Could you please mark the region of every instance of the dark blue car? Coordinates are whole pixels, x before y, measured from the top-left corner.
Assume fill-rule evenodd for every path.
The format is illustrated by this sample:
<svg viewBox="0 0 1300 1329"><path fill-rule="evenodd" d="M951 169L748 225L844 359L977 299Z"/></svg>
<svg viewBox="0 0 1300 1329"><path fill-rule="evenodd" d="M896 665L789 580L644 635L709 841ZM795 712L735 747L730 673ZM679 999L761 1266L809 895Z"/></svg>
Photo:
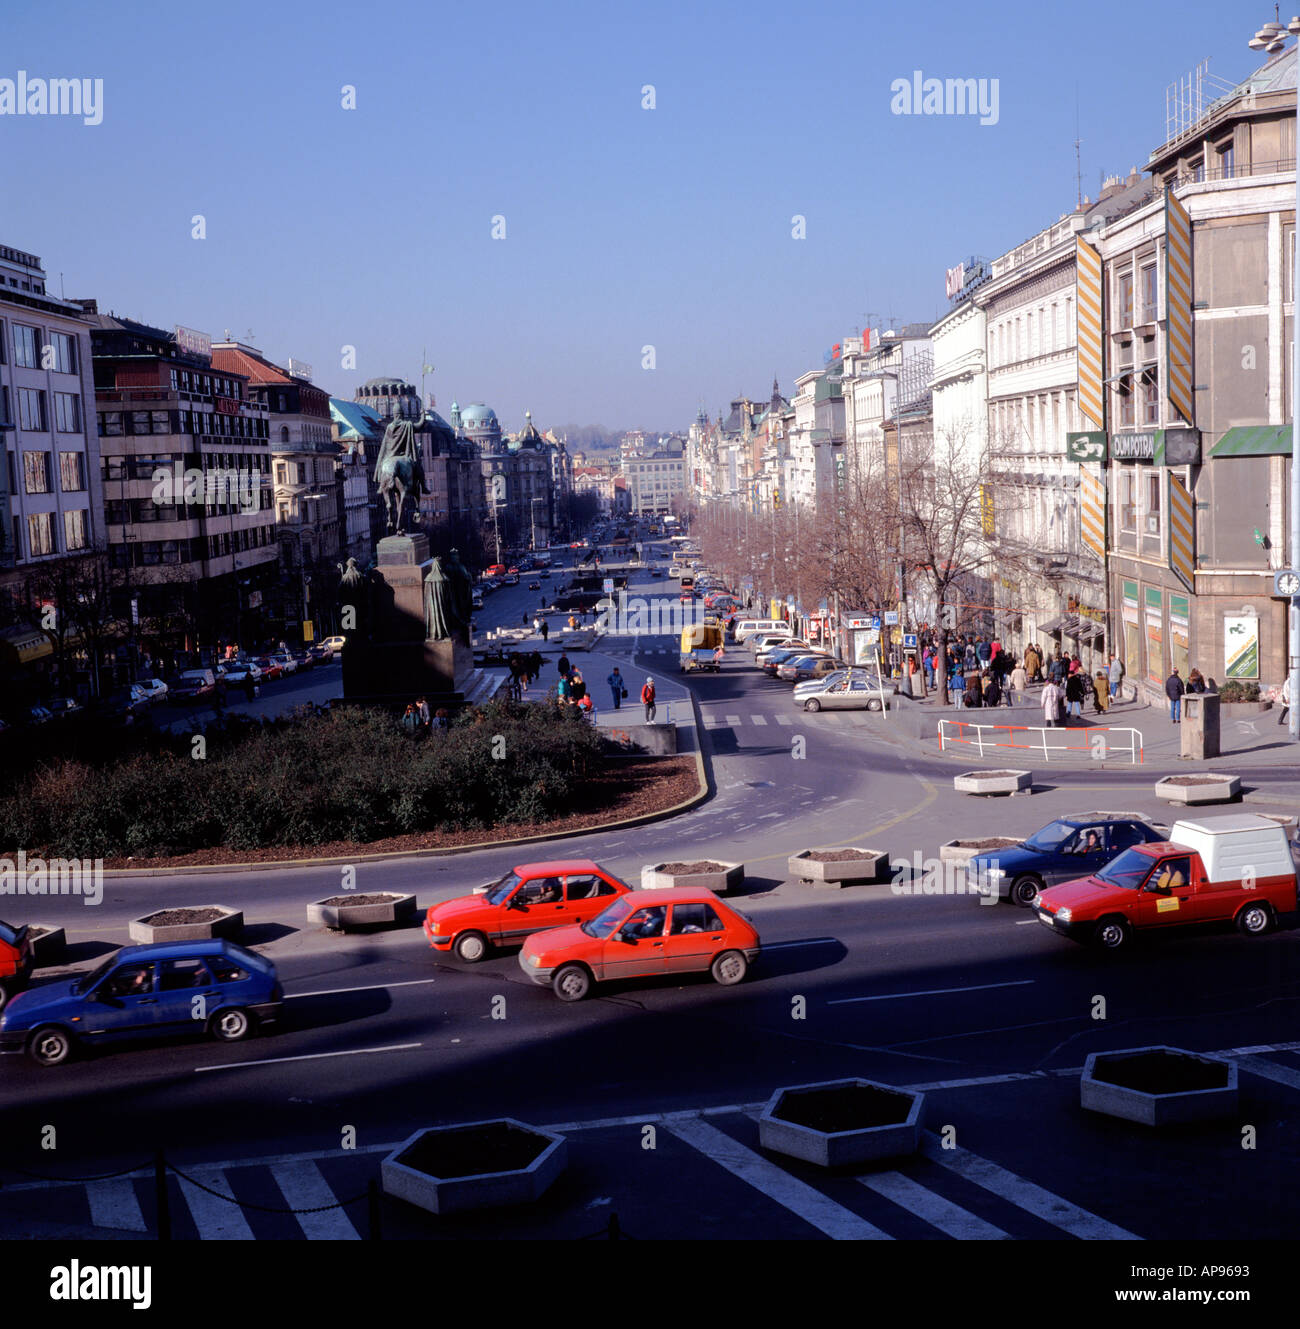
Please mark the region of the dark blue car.
<svg viewBox="0 0 1300 1329"><path fill-rule="evenodd" d="M238 944L217 940L141 945L123 948L87 975L71 980L45 984L14 997L0 1017L0 1051L24 1051L40 1066L55 1066L67 1060L78 1044L92 1045L126 1039L205 1033L221 1041L238 1041L277 1017L284 995L272 962Z"/></svg>
<svg viewBox="0 0 1300 1329"><path fill-rule="evenodd" d="M1030 906L1041 889L1091 875L1130 846L1166 839L1166 834L1135 814L1087 813L1059 818L1016 845L974 857L968 869L981 889L1024 906Z"/></svg>

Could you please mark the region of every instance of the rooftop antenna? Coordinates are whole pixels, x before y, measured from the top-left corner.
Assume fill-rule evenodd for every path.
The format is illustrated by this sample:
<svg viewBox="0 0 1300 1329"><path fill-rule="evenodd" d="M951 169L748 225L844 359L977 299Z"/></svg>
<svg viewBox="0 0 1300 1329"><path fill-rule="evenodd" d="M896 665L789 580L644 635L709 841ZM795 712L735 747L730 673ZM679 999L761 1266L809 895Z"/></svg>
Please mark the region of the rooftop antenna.
<svg viewBox="0 0 1300 1329"><path fill-rule="evenodd" d="M1076 209L1082 208L1082 194L1081 181L1082 177L1080 148L1082 143L1079 134L1079 107L1078 86L1076 82L1076 137L1074 141L1074 145L1076 160Z"/></svg>
<svg viewBox="0 0 1300 1329"><path fill-rule="evenodd" d="M66 299L66 296L64 288L64 275L62 271L59 273L60 279L60 295L61 299Z"/></svg>

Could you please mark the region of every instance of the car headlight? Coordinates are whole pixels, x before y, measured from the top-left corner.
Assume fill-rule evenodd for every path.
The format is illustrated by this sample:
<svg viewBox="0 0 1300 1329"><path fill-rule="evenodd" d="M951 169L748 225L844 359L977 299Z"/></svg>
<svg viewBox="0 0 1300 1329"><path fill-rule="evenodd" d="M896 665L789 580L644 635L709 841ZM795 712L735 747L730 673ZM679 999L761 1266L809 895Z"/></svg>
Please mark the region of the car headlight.
<svg viewBox="0 0 1300 1329"><path fill-rule="evenodd" d="M1055 918L1064 923L1070 923L1072 919L1072 911L1068 908L1061 908L1056 913Z"/></svg>
<svg viewBox="0 0 1300 1329"><path fill-rule="evenodd" d="M437 920L430 920L430 930L433 935L446 935L445 929L442 926Z"/></svg>
<svg viewBox="0 0 1300 1329"><path fill-rule="evenodd" d="M999 867L993 866L981 869L981 874L991 879L1000 879L1006 876L1005 871Z"/></svg>
<svg viewBox="0 0 1300 1329"><path fill-rule="evenodd" d="M539 967L542 962L542 957L538 954L535 953L528 956L528 963L534 967Z"/></svg>

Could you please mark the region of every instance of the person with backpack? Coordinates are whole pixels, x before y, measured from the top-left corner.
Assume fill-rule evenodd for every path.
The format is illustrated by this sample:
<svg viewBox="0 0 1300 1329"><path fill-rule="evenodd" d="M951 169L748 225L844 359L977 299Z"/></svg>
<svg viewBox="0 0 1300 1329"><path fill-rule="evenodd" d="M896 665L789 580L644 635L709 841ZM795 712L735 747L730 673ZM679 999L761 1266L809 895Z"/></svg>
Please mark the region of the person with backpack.
<svg viewBox="0 0 1300 1329"><path fill-rule="evenodd" d="M627 696L627 691L624 680L620 673L618 667L614 667L611 673L607 678L607 684L611 692L614 710L619 710L621 706L621 700Z"/></svg>
<svg viewBox="0 0 1300 1329"><path fill-rule="evenodd" d="M640 699L644 707L645 717L645 723L654 723L656 712L656 697L655 686L652 678L647 678L640 694Z"/></svg>

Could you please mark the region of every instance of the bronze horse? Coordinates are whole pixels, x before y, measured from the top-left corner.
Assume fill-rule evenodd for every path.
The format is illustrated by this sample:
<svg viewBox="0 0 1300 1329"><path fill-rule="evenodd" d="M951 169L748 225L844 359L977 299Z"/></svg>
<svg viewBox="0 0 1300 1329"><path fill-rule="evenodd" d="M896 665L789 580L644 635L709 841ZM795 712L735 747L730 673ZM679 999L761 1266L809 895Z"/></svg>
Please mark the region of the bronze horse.
<svg viewBox="0 0 1300 1329"><path fill-rule="evenodd" d="M415 437L415 422L395 417L387 426L376 460L375 477L379 492L386 505L388 532L402 532L406 501L410 496L417 512L421 495L428 491Z"/></svg>

